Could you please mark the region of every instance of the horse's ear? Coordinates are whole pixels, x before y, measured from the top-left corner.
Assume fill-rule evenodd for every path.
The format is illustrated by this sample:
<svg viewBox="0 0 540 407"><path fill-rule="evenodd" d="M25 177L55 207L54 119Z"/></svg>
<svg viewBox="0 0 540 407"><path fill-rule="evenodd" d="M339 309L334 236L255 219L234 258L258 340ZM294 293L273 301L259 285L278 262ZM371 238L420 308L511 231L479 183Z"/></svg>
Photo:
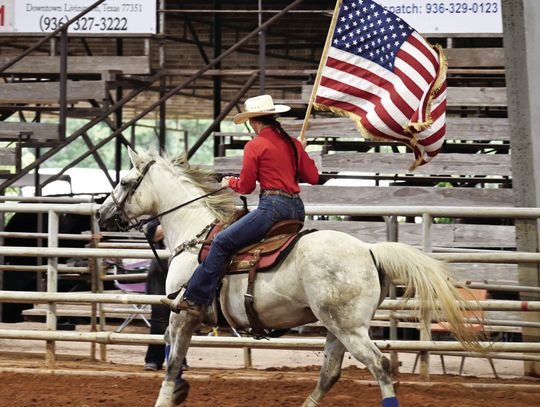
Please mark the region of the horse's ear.
<svg viewBox="0 0 540 407"><path fill-rule="evenodd" d="M139 169L140 169L143 157L140 155L135 151L128 146L128 155L130 159L133 166Z"/></svg>

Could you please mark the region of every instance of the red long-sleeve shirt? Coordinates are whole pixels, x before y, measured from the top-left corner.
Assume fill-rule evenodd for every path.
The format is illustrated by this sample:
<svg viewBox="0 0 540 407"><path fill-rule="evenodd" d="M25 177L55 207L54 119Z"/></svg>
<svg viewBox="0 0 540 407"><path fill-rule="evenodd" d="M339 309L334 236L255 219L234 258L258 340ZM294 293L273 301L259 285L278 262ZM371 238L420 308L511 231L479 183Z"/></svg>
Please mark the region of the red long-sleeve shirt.
<svg viewBox="0 0 540 407"><path fill-rule="evenodd" d="M231 178L229 182L230 187L235 191L242 194L250 194L255 188L258 180L262 191L269 189L279 189L291 194L300 193L300 188L295 178L294 153L290 144L272 127L266 127L261 130L257 136L245 145L243 163L239 178ZM295 144L298 155L298 172L301 181L316 184L319 178L319 174L314 162L304 150L301 143L296 138L291 138Z"/></svg>

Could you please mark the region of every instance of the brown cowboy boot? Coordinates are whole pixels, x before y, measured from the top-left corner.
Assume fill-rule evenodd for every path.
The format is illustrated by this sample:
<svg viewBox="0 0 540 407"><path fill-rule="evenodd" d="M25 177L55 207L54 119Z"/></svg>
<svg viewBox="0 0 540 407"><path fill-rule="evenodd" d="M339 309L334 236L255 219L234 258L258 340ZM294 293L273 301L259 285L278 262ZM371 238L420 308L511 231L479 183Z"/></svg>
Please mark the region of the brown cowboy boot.
<svg viewBox="0 0 540 407"><path fill-rule="evenodd" d="M206 306L198 304L179 296L171 298L171 296L177 295L179 293L174 293L160 300L163 304L169 307L173 312L178 313L181 311L185 311L189 314L195 317L200 318Z"/></svg>

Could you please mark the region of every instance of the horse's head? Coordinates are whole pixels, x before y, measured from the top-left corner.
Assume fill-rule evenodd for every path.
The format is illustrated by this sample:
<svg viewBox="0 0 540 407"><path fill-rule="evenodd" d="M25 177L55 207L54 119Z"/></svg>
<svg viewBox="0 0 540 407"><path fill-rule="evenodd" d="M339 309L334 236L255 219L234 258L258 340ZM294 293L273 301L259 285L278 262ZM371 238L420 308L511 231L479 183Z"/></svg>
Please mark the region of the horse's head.
<svg viewBox="0 0 540 407"><path fill-rule="evenodd" d="M101 227L110 228L116 227L121 229L127 225L129 221L137 217L151 212L153 203L151 198L153 195L148 191L152 184L148 174L155 162L149 154L144 152L137 153L128 147L128 153L133 166L127 175L122 178L120 182L100 207L96 214L98 220Z"/></svg>

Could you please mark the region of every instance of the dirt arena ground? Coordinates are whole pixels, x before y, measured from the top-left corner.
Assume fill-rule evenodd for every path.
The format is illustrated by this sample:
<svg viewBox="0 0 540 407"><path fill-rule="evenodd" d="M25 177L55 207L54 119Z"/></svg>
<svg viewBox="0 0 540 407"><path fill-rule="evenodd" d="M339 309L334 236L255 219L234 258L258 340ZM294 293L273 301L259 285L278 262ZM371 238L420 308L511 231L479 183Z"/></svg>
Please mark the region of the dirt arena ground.
<svg viewBox="0 0 540 407"><path fill-rule="evenodd" d="M0 406L29 407L140 407L153 406L161 381L163 372L145 372L142 368L145 350L144 346L107 346L107 362L92 361L90 357L90 344L63 342L57 342L57 366L54 372L46 368L44 361L44 343L40 341L16 341L0 340ZM225 407L253 405L262 406L300 406L316 383L322 352L305 352L253 350L253 369L243 369L243 350L229 349L224 350L193 348L188 355L189 369L184 373L191 386L190 396L182 406L195 407L218 405ZM463 376L457 375L460 357L444 357L448 375L442 375L439 357L433 355L431 381L422 381L417 374L411 374L414 355L400 353L401 371L396 384L398 398L402 407L424 406L479 407L491 406L502 407L537 406L540 395L540 381L522 377L522 362L496 360L495 365L502 379L495 380L487 362L482 359L467 359ZM346 355L343 376L320 406L346 407L380 406L380 392L372 377L362 366Z"/></svg>

